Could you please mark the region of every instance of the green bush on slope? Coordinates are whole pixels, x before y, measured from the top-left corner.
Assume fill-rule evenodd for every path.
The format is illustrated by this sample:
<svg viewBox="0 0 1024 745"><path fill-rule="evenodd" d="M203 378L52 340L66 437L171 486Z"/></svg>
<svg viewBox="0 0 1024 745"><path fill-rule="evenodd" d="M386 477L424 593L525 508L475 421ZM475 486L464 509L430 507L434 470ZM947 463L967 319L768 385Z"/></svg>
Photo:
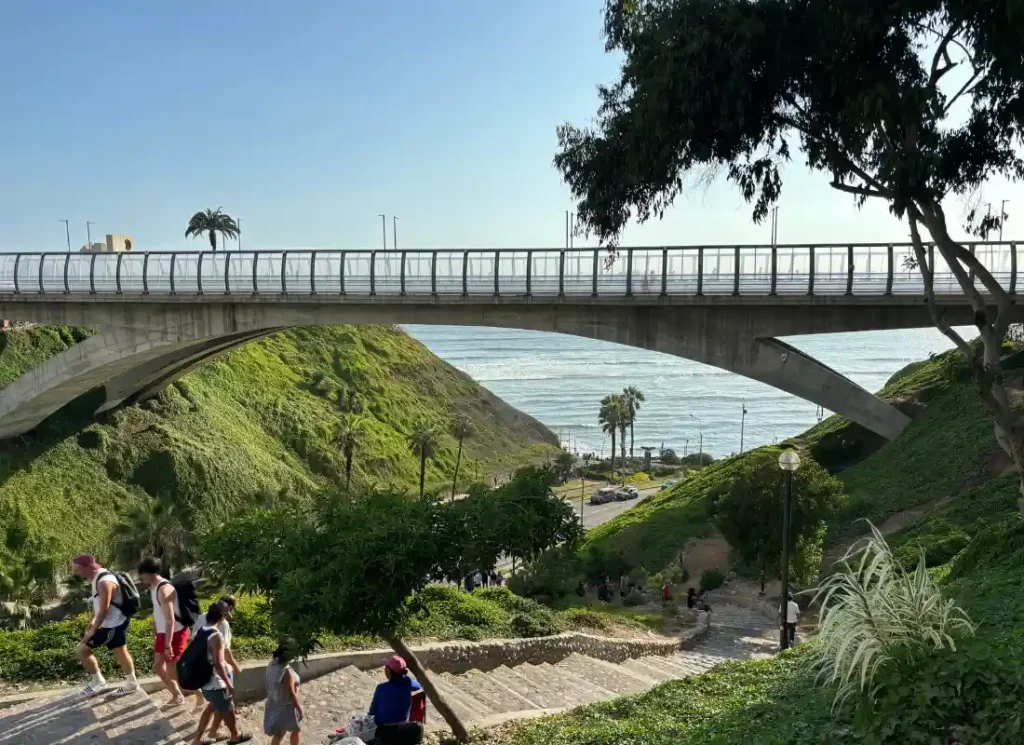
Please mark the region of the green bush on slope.
<svg viewBox="0 0 1024 745"><path fill-rule="evenodd" d="M365 407L366 429L354 455L354 487L390 486L410 489L418 480L418 464L404 437L418 416L447 421L458 411L471 419L473 435L466 440L461 473L482 476L551 451L555 437L540 424L500 401L396 328L379 326L295 328L244 346L180 379L154 399L116 412L99 424L61 411L29 436L0 443L0 525L25 524L29 539L42 544L59 539L61 561L82 550L108 556L110 529L133 508L167 496L190 508L199 529L251 504L305 499L327 485L344 483L344 460L333 440L343 406L354 393ZM5 346L0 356L0 385L4 385L89 333L81 330L37 326L0 335ZM437 488L450 487L457 442L449 435L428 465L428 483ZM18 561L19 551L0 546L0 562ZM78 407L89 417L99 402L94 395Z"/></svg>

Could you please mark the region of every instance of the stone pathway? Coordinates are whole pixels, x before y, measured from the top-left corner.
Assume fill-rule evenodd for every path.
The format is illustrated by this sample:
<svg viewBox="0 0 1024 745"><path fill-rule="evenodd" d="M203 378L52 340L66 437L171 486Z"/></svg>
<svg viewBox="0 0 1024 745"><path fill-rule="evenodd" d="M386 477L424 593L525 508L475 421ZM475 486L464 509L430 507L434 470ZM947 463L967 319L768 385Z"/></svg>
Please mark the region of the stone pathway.
<svg viewBox="0 0 1024 745"><path fill-rule="evenodd" d="M433 674L432 679L464 722L471 726L487 726L511 719L553 712L619 696L643 692L664 681L696 675L727 659L769 656L775 650L775 633L770 621L759 613L735 606L721 605L714 610L709 631L694 648L667 655L636 658L617 664L574 653L555 664L523 664L512 668L501 666L489 671L472 670L462 674ZM123 697L100 696L86 700L71 694L0 711L0 745L175 745L190 736L196 726L191 716L180 708L167 717L151 698L140 692ZM351 666L301 685L306 714L304 742L318 743L353 714L366 711L376 683L384 678L379 671L363 672ZM261 734L262 703L242 708L243 729L256 735L253 743L267 743ZM428 728L443 729L445 725L428 703Z"/></svg>

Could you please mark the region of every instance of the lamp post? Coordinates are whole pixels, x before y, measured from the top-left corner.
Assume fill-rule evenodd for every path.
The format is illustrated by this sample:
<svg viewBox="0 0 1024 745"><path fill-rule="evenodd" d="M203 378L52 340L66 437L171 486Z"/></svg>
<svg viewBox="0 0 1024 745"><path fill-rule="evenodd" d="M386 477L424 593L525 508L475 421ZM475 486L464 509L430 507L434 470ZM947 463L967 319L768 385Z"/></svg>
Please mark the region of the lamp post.
<svg viewBox="0 0 1024 745"><path fill-rule="evenodd" d="M702 420L698 417L692 413L688 416L697 420L699 425L699 440L698 465L702 465L703 459L703 452L702 429Z"/></svg>
<svg viewBox="0 0 1024 745"><path fill-rule="evenodd" d="M791 512L793 473L800 467L800 459L798 454L791 450L786 450L780 454L778 461L780 468L786 472L786 496L784 504L783 525L783 544L781 573L780 612L781 625L780 642L780 651L789 649L789 636L786 624L788 616L788 580Z"/></svg>
<svg viewBox="0 0 1024 745"><path fill-rule="evenodd" d="M65 224L66 232L67 250L69 254L71 251L70 237L69 228L69 219L59 219L58 222L62 222Z"/></svg>
<svg viewBox="0 0 1024 745"><path fill-rule="evenodd" d="M386 251L386 215L380 214L379 216L382 221L382 236L383 250Z"/></svg>
<svg viewBox="0 0 1024 745"><path fill-rule="evenodd" d="M1005 205L1011 200L1004 199L1001 203L1000 214L999 237L1000 244L1003 239L1003 224L1007 216L1005 209Z"/></svg>
<svg viewBox="0 0 1024 745"><path fill-rule="evenodd" d="M397 250L397 220L400 219L396 216L393 216L393 250Z"/></svg>

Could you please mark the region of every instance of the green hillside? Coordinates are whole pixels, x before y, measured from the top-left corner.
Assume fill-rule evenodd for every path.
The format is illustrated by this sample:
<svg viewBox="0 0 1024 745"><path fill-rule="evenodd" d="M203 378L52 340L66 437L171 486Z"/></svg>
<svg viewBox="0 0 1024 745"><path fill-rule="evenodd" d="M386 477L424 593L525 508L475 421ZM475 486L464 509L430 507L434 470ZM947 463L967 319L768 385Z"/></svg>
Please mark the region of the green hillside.
<svg viewBox="0 0 1024 745"><path fill-rule="evenodd" d="M148 402L112 413L104 422L92 423L91 414L101 400L102 390L85 396L24 437L0 443L0 563L10 564L22 556L68 556L84 549L104 554L111 528L133 507L166 496L187 507L196 530L252 503L303 498L344 480L344 461L333 438L352 394L362 403L365 428L354 457L354 486L413 488L418 480L418 462L405 437L418 419L428 418L445 426L456 414L469 416L472 433L466 441L460 480L466 482L549 454L557 440L544 426L501 401L396 328L379 326L296 328L249 344L188 375ZM87 331L58 327L29 327L0 335L0 387L87 335ZM448 434L427 467L428 488L450 485L458 443Z"/></svg>
<svg viewBox="0 0 1024 745"><path fill-rule="evenodd" d="M1024 741L1024 723L1019 704L1024 689L1024 519L1017 509L1019 476L1004 473L992 432L973 385L953 352L903 370L886 386L885 393L914 408L915 420L894 443L868 443L856 427L836 416L794 439L804 450L842 454L838 475L851 499L848 507L831 521L830 538L833 542L864 530L854 519L863 515L877 522L908 507L917 507L921 514L887 537L896 557L907 569L915 566L923 549L930 572L945 596L958 602L978 626L975 636L958 642L956 650L930 651L911 665L904 657L882 668L872 700L854 698L833 709L834 690L818 681L808 665L812 644L769 660L727 663L707 674L661 686L647 694L612 703L583 708L565 715L515 728L499 737L503 745L573 744L578 745L743 743L749 745L956 743L1014 744ZM704 488L729 476L730 462L723 462L641 506L637 515L623 518L590 533L590 542L636 550L651 572L667 557L661 545L678 542L703 530ZM673 537L652 541L659 531L675 531Z"/></svg>

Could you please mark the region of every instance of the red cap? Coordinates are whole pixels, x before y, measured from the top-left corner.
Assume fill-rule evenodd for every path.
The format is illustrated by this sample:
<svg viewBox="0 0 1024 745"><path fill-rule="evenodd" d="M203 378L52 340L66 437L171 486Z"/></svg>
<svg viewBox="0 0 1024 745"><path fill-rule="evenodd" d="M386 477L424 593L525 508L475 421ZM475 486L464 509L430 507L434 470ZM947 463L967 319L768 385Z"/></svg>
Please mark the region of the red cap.
<svg viewBox="0 0 1024 745"><path fill-rule="evenodd" d="M405 660L400 656L396 655L387 660L385 664L386 668L397 674L401 674L407 672L407 665Z"/></svg>
<svg viewBox="0 0 1024 745"><path fill-rule="evenodd" d="M77 556L73 559L73 563L79 567L92 569L97 568L100 566L94 555L88 554L82 554Z"/></svg>

